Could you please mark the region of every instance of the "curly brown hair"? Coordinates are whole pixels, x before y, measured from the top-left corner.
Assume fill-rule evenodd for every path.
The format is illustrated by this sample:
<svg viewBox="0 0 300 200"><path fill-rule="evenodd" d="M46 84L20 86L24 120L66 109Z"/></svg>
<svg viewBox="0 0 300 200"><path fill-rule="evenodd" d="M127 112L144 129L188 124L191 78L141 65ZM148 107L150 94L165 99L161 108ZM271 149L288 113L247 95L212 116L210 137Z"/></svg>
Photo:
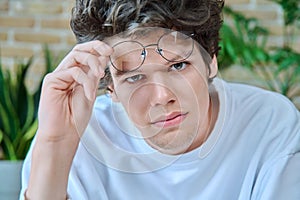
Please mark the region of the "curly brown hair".
<svg viewBox="0 0 300 200"><path fill-rule="evenodd" d="M192 32L196 41L209 53L211 57L218 54L219 49L219 33L222 23L221 13L224 4L224 0L167 0L163 1L157 0L76 0L76 5L72 11L72 17L70 23L72 29L77 39L78 43L81 43L93 40L100 40L131 29L141 27L159 27L188 32ZM108 70L106 70L107 74L100 84L100 88L105 88L111 81L110 75Z"/></svg>

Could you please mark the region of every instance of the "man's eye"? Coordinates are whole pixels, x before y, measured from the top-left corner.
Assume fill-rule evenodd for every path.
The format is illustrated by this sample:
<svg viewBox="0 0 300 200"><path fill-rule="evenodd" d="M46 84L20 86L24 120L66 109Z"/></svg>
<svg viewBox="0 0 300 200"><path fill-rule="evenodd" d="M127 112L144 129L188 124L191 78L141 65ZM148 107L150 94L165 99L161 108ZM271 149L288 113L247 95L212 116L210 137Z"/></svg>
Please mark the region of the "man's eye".
<svg viewBox="0 0 300 200"><path fill-rule="evenodd" d="M142 79L143 79L143 75L139 74L137 75L135 75L127 78L124 80L130 83L134 83Z"/></svg>
<svg viewBox="0 0 300 200"><path fill-rule="evenodd" d="M179 62L181 63L176 63L172 65L171 64L170 70L173 71L180 71L186 68L187 67L187 63L185 62Z"/></svg>

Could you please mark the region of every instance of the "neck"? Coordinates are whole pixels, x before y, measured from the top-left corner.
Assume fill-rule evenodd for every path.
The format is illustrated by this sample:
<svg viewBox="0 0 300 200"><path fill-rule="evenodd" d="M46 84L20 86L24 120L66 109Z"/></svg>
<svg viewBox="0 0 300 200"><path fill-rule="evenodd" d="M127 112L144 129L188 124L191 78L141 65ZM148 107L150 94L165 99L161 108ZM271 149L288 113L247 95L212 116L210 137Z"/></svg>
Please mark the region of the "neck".
<svg viewBox="0 0 300 200"><path fill-rule="evenodd" d="M198 134L196 139L195 140L187 150L186 152L192 151L193 150L201 146L208 138L213 130L218 117L219 107L219 101L218 94L213 86L211 86L210 91L209 102L209 106L208 113L206 119L204 123L206 128L202 129L200 126L199 129Z"/></svg>

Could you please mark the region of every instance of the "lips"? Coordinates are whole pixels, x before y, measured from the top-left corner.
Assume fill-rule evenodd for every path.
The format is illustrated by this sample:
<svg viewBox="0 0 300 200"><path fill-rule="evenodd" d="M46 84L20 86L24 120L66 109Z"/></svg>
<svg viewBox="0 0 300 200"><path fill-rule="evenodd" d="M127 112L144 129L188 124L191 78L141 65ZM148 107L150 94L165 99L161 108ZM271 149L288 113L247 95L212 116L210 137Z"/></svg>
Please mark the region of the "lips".
<svg viewBox="0 0 300 200"><path fill-rule="evenodd" d="M156 126L165 128L170 127L176 126L180 124L185 118L187 114L188 113L174 112L172 113L158 118L158 119L151 123L152 124Z"/></svg>

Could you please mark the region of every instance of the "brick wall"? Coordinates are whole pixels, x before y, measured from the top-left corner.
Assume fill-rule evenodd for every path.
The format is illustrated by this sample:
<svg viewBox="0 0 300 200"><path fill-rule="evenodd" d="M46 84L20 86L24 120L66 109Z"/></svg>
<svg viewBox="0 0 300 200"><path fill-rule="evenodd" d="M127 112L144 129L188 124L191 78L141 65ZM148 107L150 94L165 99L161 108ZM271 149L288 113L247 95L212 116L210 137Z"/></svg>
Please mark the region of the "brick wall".
<svg viewBox="0 0 300 200"><path fill-rule="evenodd" d="M240 12L244 14L245 16L250 17L254 17L259 19L261 25L269 30L271 34L269 44L275 46L282 46L283 42L283 37L282 39L283 31L283 13L280 6L268 0L225 0L226 4L235 10ZM300 33L298 28L297 36L294 40L292 48L300 52Z"/></svg>
<svg viewBox="0 0 300 200"><path fill-rule="evenodd" d="M63 1L57 0L46 1L48 0L0 0L0 47L2 63L4 67L12 68L15 64L32 56L34 56L34 64L31 70L33 73L32 80L41 78L37 76L44 69L43 50L43 45L48 44L51 49L56 52L65 52L72 47L75 42L75 39L69 27L69 21L71 9L71 4L74 2L70 0Z"/></svg>
<svg viewBox="0 0 300 200"><path fill-rule="evenodd" d="M0 0L0 40L1 56L3 65L7 67L11 67L22 58L27 58L33 55L35 57L33 70L35 74L43 70L42 50L42 45L47 43L52 50L59 53L68 51L74 45L75 41L74 37L70 30L69 25L70 12L75 0L53 0L49 1L45 0ZM266 0L226 0L226 4L237 10L242 12L248 16L254 16L261 20L261 24L269 28L272 34L270 43L278 45L282 45L282 12L279 6ZM294 47L300 51L300 36L295 40Z"/></svg>

